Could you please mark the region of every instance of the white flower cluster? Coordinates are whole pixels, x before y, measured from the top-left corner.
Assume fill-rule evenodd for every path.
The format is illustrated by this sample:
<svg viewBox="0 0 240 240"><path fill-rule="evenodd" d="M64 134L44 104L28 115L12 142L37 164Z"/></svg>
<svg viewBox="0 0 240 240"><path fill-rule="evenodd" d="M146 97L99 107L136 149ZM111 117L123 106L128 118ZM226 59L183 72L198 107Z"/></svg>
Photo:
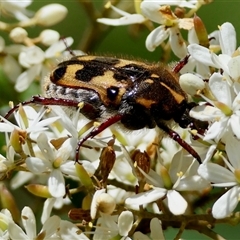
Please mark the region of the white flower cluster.
<svg viewBox="0 0 240 240"><path fill-rule="evenodd" d="M163 239L162 222L166 223L173 222L182 228L182 223L194 222L200 232L203 221L210 225L233 214L240 197L240 149L238 145L240 141L240 70L240 51L237 47L235 30L231 23L223 23L212 35L205 32L203 23L196 17L191 16L206 2L202 0L156 1L145 0L140 3L137 13L131 14L108 4L106 4L123 17L117 19L105 18L97 19L97 22L115 26L139 23L144 24L152 30L146 40L146 47L150 51L161 45L168 46L179 59L191 54L180 78L181 86L193 100L198 99L198 105L190 111L191 117L208 123L207 129L202 133L196 133L197 141L193 140L188 130L176 129L183 139L196 149L203 161L201 165L169 138L162 138L162 132L156 129L125 133L118 128L112 127L101 132L96 138L87 140L81 148L79 162L75 161L75 152L79 140L94 125L81 115L81 107L68 117L66 107L54 106L45 107L39 106L34 108L24 103L13 114L16 124L11 123L8 119L1 117L0 132L5 134L6 146L6 156L0 155L0 179L10 179L9 188L17 189L26 184L25 188L36 197L45 198L41 218L42 228L37 234L36 221L33 211L26 205L21 212L21 225L15 224L18 214L12 206L14 201L9 189L2 183L0 187L2 194L1 199L5 208L0 213L0 239L112 239ZM62 57L65 49L73 43L72 38L67 38L62 41L56 31L46 29L36 38L30 38L24 27L36 25L50 26L62 20L68 11L60 4L48 4L35 13L25 10L32 2L28 1L4 1L0 6L3 13L14 17L20 23L13 25L0 22L0 30L8 30L14 44L5 47L4 39L0 37L0 49L3 57L1 67L10 80L14 82L16 90L25 91L34 79L46 76L56 62L58 57ZM212 187L224 188L224 192L215 202L210 212L196 218L194 205L207 195L211 196ZM68 214L69 218L74 221L78 220L76 224L62 219L54 214L53 208L60 209L65 205L71 205L71 199L77 193L81 193L81 208L77 209L72 207ZM145 218L150 220L148 234L141 233L138 224ZM181 29L188 30L188 42L181 36ZM49 48L44 51L36 44L43 44ZM151 27L153 22L160 25L156 28ZM179 13L172 10L177 5ZM188 17L180 17L181 13ZM69 183L75 182L74 187Z"/></svg>
<svg viewBox="0 0 240 240"><path fill-rule="evenodd" d="M199 1L149 1L145 0L140 4L141 14L129 14L111 6L111 8L123 16L121 19L98 19L98 22L111 25L122 25L136 23L142 23L150 20L161 25L150 32L146 40L146 46L149 51L153 51L158 46L164 42L167 38L173 52L177 57L181 58L190 53L189 61L184 68L184 72L189 72L180 76L180 83L184 90L191 95L199 94L203 100L198 106L191 110L190 114L193 118L208 122L209 126L202 139L210 147L203 163L196 172L215 187L231 188L224 195L217 200L213 206L212 213L215 218L223 218L229 216L236 207L239 201L240 193L239 182L240 160L238 157L240 153L238 146L240 142L240 78L239 68L240 64L240 48L236 48L236 33L234 27L229 23L222 24L219 29L208 36L208 46L204 47L202 42L199 41L198 26L193 18L178 18L171 10L170 5L176 5L180 7L185 7L197 10L203 2ZM219 143L223 145L224 149L226 156L222 155L221 156L225 166L210 162L213 156L213 150L217 151ZM137 199L137 195L133 197L142 202L150 200L151 192L138 194L143 198ZM188 47L180 32L181 28L188 30ZM155 200L163 197L154 189L152 194L156 196ZM175 196L173 199L179 203L182 202ZM163 181L161 179L155 182L159 184ZM217 49L220 54L214 53ZM182 209L172 205L178 210ZM206 83L202 80L209 79ZM174 164L174 157L171 163Z"/></svg>
<svg viewBox="0 0 240 240"><path fill-rule="evenodd" d="M19 92L26 90L33 81L33 80L40 79L40 81L49 73L56 64L58 59L62 59L64 50L73 43L73 39L70 37L65 39L65 43L60 39L60 35L57 31L50 29L44 29L37 37L31 38L25 28L37 25L45 27L49 27L63 20L68 12L67 8L59 4L49 4L41 8L35 13L31 12L26 9L33 1L30 0L26 1L5 1L0 4L1 14L10 15L20 22L14 23L10 23L0 22L0 30L2 31L9 32L9 37L14 43L6 46L5 41L0 35L1 66L5 74L15 85L15 90ZM41 49L42 48L36 45L42 45L48 47L45 51Z"/></svg>

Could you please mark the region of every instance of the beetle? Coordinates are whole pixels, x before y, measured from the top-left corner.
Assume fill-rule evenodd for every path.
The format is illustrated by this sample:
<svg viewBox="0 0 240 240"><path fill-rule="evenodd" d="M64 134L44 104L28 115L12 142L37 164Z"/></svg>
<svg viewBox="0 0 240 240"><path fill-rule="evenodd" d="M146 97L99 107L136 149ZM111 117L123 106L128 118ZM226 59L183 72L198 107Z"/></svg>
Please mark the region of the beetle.
<svg viewBox="0 0 240 240"><path fill-rule="evenodd" d="M83 55L81 56L75 56L68 60L61 62L56 67L45 80L44 92L44 96L35 96L29 101L23 102L22 105L32 104L30 103L45 105L58 105L70 107L78 107L80 102L84 103L81 113L91 120L95 120L101 122L99 126L95 128L79 141L76 151L76 161L78 161L80 148L87 139L92 138L110 126L116 123L129 130L136 130L144 128L153 128L157 126L175 140L195 158L201 164L201 159L197 152L188 144L171 128L174 122L183 128L188 128L195 120L189 116L189 112L194 105L193 103L188 103L187 95L180 87L177 74L186 63L189 56L183 59L172 71L169 67L162 64L150 64L139 61L122 59L112 57ZM18 105L7 113L6 117L9 117L11 113L17 109Z"/></svg>

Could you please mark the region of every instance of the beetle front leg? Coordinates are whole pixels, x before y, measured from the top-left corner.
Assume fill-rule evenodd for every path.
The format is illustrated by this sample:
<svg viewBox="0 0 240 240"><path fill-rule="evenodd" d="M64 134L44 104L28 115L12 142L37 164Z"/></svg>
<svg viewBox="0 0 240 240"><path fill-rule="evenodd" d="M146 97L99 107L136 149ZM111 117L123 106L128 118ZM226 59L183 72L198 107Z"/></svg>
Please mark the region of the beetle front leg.
<svg viewBox="0 0 240 240"><path fill-rule="evenodd" d="M181 146L196 159L199 163L200 164L202 163L201 159L197 152L186 142L182 139L178 133L171 129L163 123L162 122L158 122L160 123L157 123L158 127L162 129L164 131L175 141Z"/></svg>
<svg viewBox="0 0 240 240"><path fill-rule="evenodd" d="M122 119L123 115L119 114L109 118L104 122L97 127L92 129L92 131L90 132L78 142L76 150L75 161L78 162L79 156L80 147L84 144L83 143L89 139L94 137L110 126L118 122Z"/></svg>

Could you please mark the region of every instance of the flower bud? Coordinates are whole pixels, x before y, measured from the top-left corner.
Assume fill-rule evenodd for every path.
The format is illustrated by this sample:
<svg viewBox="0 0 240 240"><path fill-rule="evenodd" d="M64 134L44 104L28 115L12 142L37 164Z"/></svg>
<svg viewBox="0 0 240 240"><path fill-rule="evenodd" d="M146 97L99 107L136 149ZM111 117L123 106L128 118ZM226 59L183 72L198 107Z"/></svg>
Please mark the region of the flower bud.
<svg viewBox="0 0 240 240"><path fill-rule="evenodd" d="M36 196L42 197L45 198L50 198L52 197L51 194L50 194L47 186L36 184L30 184L24 187L28 190L28 191Z"/></svg>
<svg viewBox="0 0 240 240"><path fill-rule="evenodd" d="M41 43L45 45L45 46L49 46L58 41L60 37L60 35L57 31L49 29L42 31L39 37L40 37L40 39Z"/></svg>
<svg viewBox="0 0 240 240"><path fill-rule="evenodd" d="M83 186L84 185L87 189L88 191L92 191L94 188L91 177L90 177L88 173L83 166L84 165L82 165L78 163L76 163L75 166L76 171L77 175L79 178Z"/></svg>
<svg viewBox="0 0 240 240"><path fill-rule="evenodd" d="M194 26L196 34L198 38L199 42L200 45L208 48L209 47L209 43L208 34L204 24L200 17L199 17L195 15L193 19Z"/></svg>
<svg viewBox="0 0 240 240"><path fill-rule="evenodd" d="M21 43L25 40L28 35L27 31L24 29L20 27L15 27L17 28L12 29L9 36L10 36L10 37L13 41L17 43Z"/></svg>
<svg viewBox="0 0 240 240"><path fill-rule="evenodd" d="M92 198L92 194L88 194L83 198L82 203L82 209L85 210L89 210L91 206Z"/></svg>
<svg viewBox="0 0 240 240"><path fill-rule="evenodd" d="M97 202L98 206L98 210L103 213L108 214L110 215L114 210L116 206L116 204L115 200L112 196L107 193L103 193L98 197Z"/></svg>
<svg viewBox="0 0 240 240"><path fill-rule="evenodd" d="M114 210L116 206L116 204L115 200L112 196L107 193L105 193L105 189L101 189L101 190L96 191L93 198L91 206L91 211L90 215L93 220L96 216L98 212L99 212L110 215Z"/></svg>
<svg viewBox="0 0 240 240"><path fill-rule="evenodd" d="M198 92L196 91L203 90L205 88L205 84L203 80L197 76L193 74L189 73L187 73L180 76L179 81L181 87L184 91L192 96L196 94Z"/></svg>
<svg viewBox="0 0 240 240"><path fill-rule="evenodd" d="M10 143L13 148L15 152L20 154L24 152L23 151L22 145L26 143L25 142L27 136L27 132L19 129L14 129L11 134L10 137Z"/></svg>
<svg viewBox="0 0 240 240"><path fill-rule="evenodd" d="M13 196L10 192L5 186L6 185L2 184L1 183L0 188L1 196L0 194L1 207L4 208L8 209L11 213L14 219L19 219L20 214L15 200Z"/></svg>
<svg viewBox="0 0 240 240"><path fill-rule="evenodd" d="M35 15L34 18L37 24L44 26L51 26L56 24L64 19L67 14L68 11L66 7L60 4L49 4L39 9Z"/></svg>

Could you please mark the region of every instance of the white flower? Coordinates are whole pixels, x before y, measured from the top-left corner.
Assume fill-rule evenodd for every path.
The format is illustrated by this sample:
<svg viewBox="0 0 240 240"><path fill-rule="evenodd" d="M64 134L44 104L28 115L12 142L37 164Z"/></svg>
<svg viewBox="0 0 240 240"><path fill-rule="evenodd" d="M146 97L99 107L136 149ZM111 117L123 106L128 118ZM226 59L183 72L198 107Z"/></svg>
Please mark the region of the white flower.
<svg viewBox="0 0 240 240"><path fill-rule="evenodd" d="M169 37L169 42L174 53L174 54L180 58L186 57L186 45L178 28L183 28L189 30L194 26L192 20L183 18L184 19L178 19L175 15L171 10L169 6L165 6L157 2L153 1L143 1L141 4L141 8L143 15L147 17L150 20L161 25L153 30L148 36L146 40L146 46L149 51L154 51L157 46L158 46ZM185 24L186 21L189 24Z"/></svg>
<svg viewBox="0 0 240 240"><path fill-rule="evenodd" d="M113 212L116 206L116 204L115 200L112 196L107 193L105 189L101 189L96 191L93 197L91 205L91 212L90 214L92 219L96 219L95 218L98 212L101 213L109 215Z"/></svg>
<svg viewBox="0 0 240 240"><path fill-rule="evenodd" d="M30 15L30 13L28 10L24 9L29 6L32 2L32 0L20 0L16 1L8 0L4 0L6 1L1 1L0 7L1 13L3 13L5 12L14 16L17 20L22 21L26 20L28 19L28 15Z"/></svg>
<svg viewBox="0 0 240 240"><path fill-rule="evenodd" d="M239 139L240 137L240 130L239 126L240 122L240 101L239 103L240 96L240 92L236 95L233 90L226 81L222 80L222 75L219 73L214 73L209 80L209 88L215 99L211 100L205 97L204 98L212 105L201 105L194 108L190 111L190 116L194 118L198 119L202 121L209 121L211 124L205 135L203 139L207 141L211 139L217 142L226 134L232 131Z"/></svg>
<svg viewBox="0 0 240 240"><path fill-rule="evenodd" d="M36 46L26 47L24 49L19 55L19 62L23 67L27 68L27 70L20 74L16 81L15 89L20 92L21 92L27 89L34 79L40 76L40 78L43 82L44 77L48 74L50 70L49 66L56 64L57 56L58 58L66 48L65 44L61 39L57 42L53 41L54 42L45 52L40 48ZM65 41L67 46L69 46L73 43L73 39L71 38L66 38Z"/></svg>
<svg viewBox="0 0 240 240"><path fill-rule="evenodd" d="M34 17L36 24L38 24L44 26L49 26L54 25L58 23L63 20L66 16L68 12L68 9L64 6L60 4L56 4L50 4L46 5L38 10Z"/></svg>
<svg viewBox="0 0 240 240"><path fill-rule="evenodd" d="M239 66L240 62L240 56L237 49L235 52L236 46L236 33L234 27L229 23L224 23L219 30L219 42L222 53L218 55L203 47L196 44L192 44L187 47L192 57L196 60L209 67L213 67L220 70L220 71L211 75L208 85L210 92L207 96L201 95L208 104L203 104L191 110L190 115L195 118L204 121L209 121L210 126L203 139L203 140L207 141L211 139L217 142L228 134L233 134L240 138L240 132L239 128L240 118L240 106L239 102L240 94L240 86L239 82L240 76Z"/></svg>
<svg viewBox="0 0 240 240"><path fill-rule="evenodd" d="M59 236L60 234L61 240L70 240L68 239L75 240L89 240L89 238L83 233L81 231L76 225L68 221L64 221L63 219L60 223Z"/></svg>
<svg viewBox="0 0 240 240"><path fill-rule="evenodd" d="M39 148L40 148L41 152L44 157L43 159L36 157L28 157L26 160L26 164L28 169L35 174L40 174L46 172L50 172L48 180L48 186L50 194L54 197L63 197L65 194L65 182L63 174L69 175L77 178L74 165L74 161L70 161L68 160L75 148L75 145L72 145L72 139L70 138L63 143L60 148L56 150L52 145L50 145L49 141L45 133L41 133L37 139L37 143Z"/></svg>
<svg viewBox="0 0 240 240"><path fill-rule="evenodd" d="M240 195L240 158L239 160L240 153L240 149L239 147L240 141L234 137L228 134L226 141L226 152L228 157L228 161L223 155L222 157L227 168L214 163L209 162L205 162L199 167L198 172L202 177L208 180L213 183L212 186L226 188L230 189L220 197L214 204L212 210L213 217L218 219L220 218L224 218L230 215L234 210L237 206L239 201Z"/></svg>
<svg viewBox="0 0 240 240"><path fill-rule="evenodd" d="M23 231L17 224L13 223L9 223L8 229L9 233L10 236L12 240L23 240L44 239L50 239L52 235L56 233L60 225L60 218L57 216L53 216L48 219L43 225L41 230L40 231L38 235L36 232L36 220L34 215L32 211L29 207L24 207L21 216L23 225L26 232Z"/></svg>
<svg viewBox="0 0 240 240"><path fill-rule="evenodd" d="M27 137L29 137L33 140L35 140L35 138L38 134L38 133L47 129L50 124L56 121L60 117L53 117L46 119L42 119L43 116L46 110L42 107L38 113L31 107L29 106L23 106L25 107L20 107L20 111L14 112L14 116L17 123L17 125L15 125L10 122L6 119L2 118L2 122L0 122L0 132L11 133L10 136L10 141L9 148L13 147L16 153L16 147L23 148L26 155L30 154L29 146L27 146L26 141ZM14 160L14 155L12 155L13 153L10 154L10 159ZM16 146L13 145L14 143Z"/></svg>
<svg viewBox="0 0 240 240"><path fill-rule="evenodd" d="M153 30L148 36L146 40L146 46L149 51L154 51L156 47L160 45L164 41L168 38L172 49L176 56L182 58L186 56L186 45L180 33L179 28L183 28L189 30L193 27L193 23L191 19L178 19L171 10L169 6L169 2L166 1L167 6L163 6L164 2L148 1L143 1L141 4L141 8L142 14L130 14L115 7L111 6L112 9L124 17L117 19L109 19L105 18L99 19L97 21L104 24L116 26L140 23L144 23L145 21L150 20L161 25ZM180 5L180 1L176 1L171 4L176 5L190 6L192 4L187 4L187 1L183 1Z"/></svg>
<svg viewBox="0 0 240 240"><path fill-rule="evenodd" d="M164 201L167 205L170 211L175 215L184 214L188 204L186 200L183 198L179 192L184 191L200 191L209 186L209 182L200 177L197 173L197 169L198 163L195 161L191 163L190 161L184 161L182 158L182 152L178 152L174 157L168 171L165 166L160 166L160 169L156 172L152 170L146 175L146 179L149 184L153 186L151 190L137 194L131 197L126 199L125 204L128 205L142 205L153 202L164 197L167 197ZM158 176L157 172L162 173Z"/></svg>
<svg viewBox="0 0 240 240"><path fill-rule="evenodd" d="M142 1L146 3L156 2L155 3L163 5L176 6L184 8L184 7L189 8L196 8L197 5L199 1L197 0L178 0L170 1L166 0L168 1L158 0L146 0Z"/></svg>
<svg viewBox="0 0 240 240"><path fill-rule="evenodd" d="M109 6L116 12L122 16L123 17L115 19L105 18L99 18L98 17L97 22L102 23L108 25L115 26L126 25L133 24L142 23L146 20L143 15L139 14L131 14L122 10L119 9L111 5Z"/></svg>
<svg viewBox="0 0 240 240"><path fill-rule="evenodd" d="M38 137L41 132L45 132L49 137L53 138L61 143L62 139L68 139L71 135L70 145L71 143L71 148L68 149L71 153L70 159L75 159L75 147L78 141L77 126L79 111L76 111L71 120L62 109L60 106L52 106L51 113L48 114L48 118L41 120L38 124L38 120L40 120L45 112L44 108L40 108L42 109L38 113L29 106L23 106L26 111L27 119L27 122L25 118L21 119L22 118L21 114L15 114L15 116L20 125L20 130L19 127L7 122L5 123L0 123L0 131L8 131L13 131L14 127L21 132L25 133L26 136L30 136L30 138L36 142ZM11 188L17 188L31 179L31 178L36 177L36 174L31 172L19 172L11 179ZM0 163L4 166L9 167L5 170L12 169L11 167L15 165L14 158L16 153L13 148L9 143L9 140L6 140L8 147L7 155L7 159L3 158ZM37 145L32 143L32 150L34 153L35 157L44 158L41 151ZM72 177L73 170L72 166L73 162L68 164L72 165L69 167L66 162L64 173ZM26 155L31 156L32 152L28 150L24 143L23 148ZM52 132L46 130L51 127ZM43 178L43 175L39 175L39 173L37 173L39 177ZM26 127L24 124L29 121ZM7 127L9 123L10 127Z"/></svg>
<svg viewBox="0 0 240 240"><path fill-rule="evenodd" d="M240 77L239 65L240 63L240 57L238 51L236 51L236 33L234 28L231 23L226 22L220 26L219 32L219 41L222 54L217 55L208 49L202 46L195 44L191 44L187 47L189 52L194 59L199 62L208 66L223 70L222 77L231 85L234 81L239 81Z"/></svg>
<svg viewBox="0 0 240 240"><path fill-rule="evenodd" d="M53 117L46 119L42 119L42 118L45 113L46 109L45 110L43 106L37 113L32 107L28 106L24 106L21 111L21 112L17 111L14 112L14 116L17 123L17 125L15 125L11 123L7 120L3 118L0 118L4 121L0 123L0 132L12 132L15 128L21 130L23 130L27 132L27 134L43 131L47 129L47 126L56 121L60 117Z"/></svg>
<svg viewBox="0 0 240 240"><path fill-rule="evenodd" d="M117 236L121 236L122 238L120 239L129 240L131 239L128 237L128 233L131 229L133 225L133 220L134 220L132 212L128 211L124 211L119 215L118 219L116 215L112 216L107 215L103 214L98 220L96 230L94 233L93 239L99 240L112 239Z"/></svg>

